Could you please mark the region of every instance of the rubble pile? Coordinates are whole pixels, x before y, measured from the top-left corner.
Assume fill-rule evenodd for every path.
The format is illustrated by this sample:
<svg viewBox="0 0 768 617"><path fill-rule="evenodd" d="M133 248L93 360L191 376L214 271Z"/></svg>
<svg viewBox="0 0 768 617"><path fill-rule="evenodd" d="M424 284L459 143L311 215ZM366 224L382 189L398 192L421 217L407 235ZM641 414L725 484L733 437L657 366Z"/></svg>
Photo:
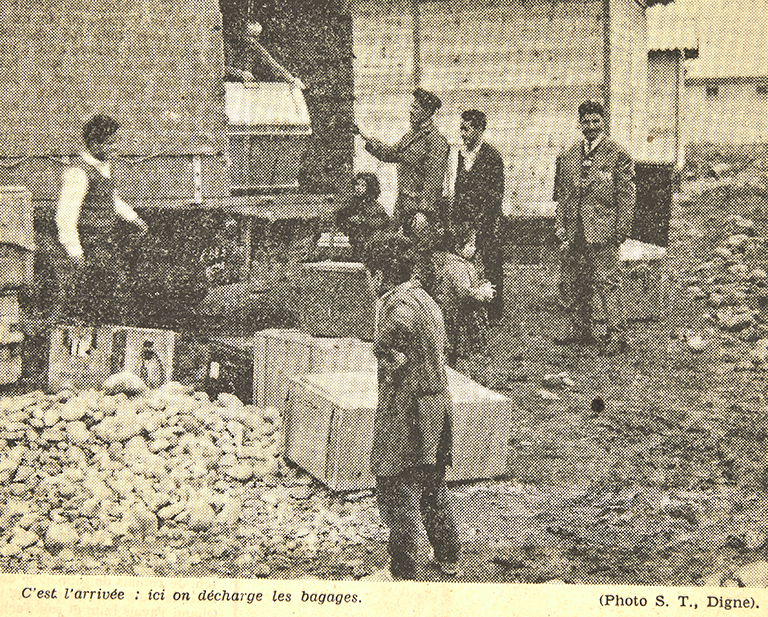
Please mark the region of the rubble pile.
<svg viewBox="0 0 768 617"><path fill-rule="evenodd" d="M754 222L738 215L732 215L725 220L725 240L713 250L710 259L700 264L683 282L686 299L694 310L700 310L703 314L703 328L681 328L673 335L685 340L690 351L696 353L704 351L713 340L720 341L727 348L721 350L719 361L727 363L734 363L736 370L768 370L768 274L759 261L765 257L765 239L756 235Z"/></svg>
<svg viewBox="0 0 768 617"><path fill-rule="evenodd" d="M102 391L65 391L52 395L36 392L0 400L0 567L5 571L63 569L79 573L89 569L82 563L121 565L136 574L184 572L209 558L248 569L254 575L268 575L273 568L289 567L291 559L336 547L340 541L358 543L381 534L371 499L333 506L326 492L304 474L288 467L281 457L281 419L277 409L243 405L234 395L222 394L212 403L205 393L194 393L174 382L149 391L140 379L122 374L109 379Z"/></svg>

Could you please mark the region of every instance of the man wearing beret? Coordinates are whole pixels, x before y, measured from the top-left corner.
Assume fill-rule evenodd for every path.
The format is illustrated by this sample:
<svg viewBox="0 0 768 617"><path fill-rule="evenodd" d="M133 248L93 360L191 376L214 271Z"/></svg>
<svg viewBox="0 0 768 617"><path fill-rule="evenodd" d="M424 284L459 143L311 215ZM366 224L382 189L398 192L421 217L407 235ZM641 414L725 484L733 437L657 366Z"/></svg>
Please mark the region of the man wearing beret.
<svg viewBox="0 0 768 617"><path fill-rule="evenodd" d="M619 266L619 246L628 236L631 230L635 200L633 164L627 152L605 134L605 111L599 101L586 101L579 106L579 123L584 137L557 158L555 188L557 237L562 241L560 289L563 302L570 311L575 327L575 339L584 343L594 341L591 310L593 294L597 295L605 312L607 327L605 350L607 354L623 352L627 347L626 322L622 297L622 278Z"/></svg>
<svg viewBox="0 0 768 617"><path fill-rule="evenodd" d="M397 176L398 194L393 215L395 226L403 226L406 233L417 232L428 223L435 224L443 215L439 210L438 201L442 195L448 161L449 147L447 140L436 128L432 117L442 104L436 95L418 87L413 93L414 98L410 108L410 129L395 146L390 146L376 139L364 135L358 131L365 142L365 149L382 162L397 163Z"/></svg>

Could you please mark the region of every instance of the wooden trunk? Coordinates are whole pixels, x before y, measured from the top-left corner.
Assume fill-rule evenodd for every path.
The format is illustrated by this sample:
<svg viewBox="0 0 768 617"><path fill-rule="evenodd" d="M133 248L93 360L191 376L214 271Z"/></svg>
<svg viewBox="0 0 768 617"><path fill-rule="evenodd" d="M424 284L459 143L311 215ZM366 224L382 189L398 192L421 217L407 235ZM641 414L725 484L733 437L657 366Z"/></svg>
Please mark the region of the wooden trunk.
<svg viewBox="0 0 768 617"><path fill-rule="evenodd" d="M254 341L253 380L253 402L260 407L275 407L284 412L287 399L290 380L303 374L359 371L370 371L375 373L376 361L372 351L372 344L352 338L315 338L297 330L279 330L273 329L256 333Z"/></svg>
<svg viewBox="0 0 768 617"><path fill-rule="evenodd" d="M370 459L373 440L373 424L377 400L377 380L374 372L353 372L349 373L307 375L292 380L288 408L285 416L287 457L335 491L352 491L372 488L375 483L370 470ZM512 400L489 390L464 376L448 368L449 386L453 401L453 466L446 475L449 481L486 479L502 476L506 473L508 443L515 407Z"/></svg>

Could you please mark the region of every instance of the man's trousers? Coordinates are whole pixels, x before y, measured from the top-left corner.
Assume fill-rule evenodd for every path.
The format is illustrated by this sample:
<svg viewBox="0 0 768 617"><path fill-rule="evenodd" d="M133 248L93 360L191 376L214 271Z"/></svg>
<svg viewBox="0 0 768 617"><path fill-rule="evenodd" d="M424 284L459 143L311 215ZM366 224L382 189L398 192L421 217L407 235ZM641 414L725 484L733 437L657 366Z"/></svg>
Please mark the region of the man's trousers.
<svg viewBox="0 0 768 617"><path fill-rule="evenodd" d="M562 301L571 314L578 334L589 333L592 321L592 303L594 295L602 307L606 318L608 333L625 333L627 328L625 310L622 292L622 276L619 266L619 248L617 244L600 245L577 241L566 246L561 252L561 266L559 286Z"/></svg>
<svg viewBox="0 0 768 617"><path fill-rule="evenodd" d="M444 469L436 466L421 466L410 468L395 476L377 476L376 480L378 505L382 522L389 528L390 534L388 550L391 559L390 570L393 577L400 579L415 579L417 575L418 542L423 524L434 551L434 559L445 564L457 564L460 551L460 543L448 496Z"/></svg>

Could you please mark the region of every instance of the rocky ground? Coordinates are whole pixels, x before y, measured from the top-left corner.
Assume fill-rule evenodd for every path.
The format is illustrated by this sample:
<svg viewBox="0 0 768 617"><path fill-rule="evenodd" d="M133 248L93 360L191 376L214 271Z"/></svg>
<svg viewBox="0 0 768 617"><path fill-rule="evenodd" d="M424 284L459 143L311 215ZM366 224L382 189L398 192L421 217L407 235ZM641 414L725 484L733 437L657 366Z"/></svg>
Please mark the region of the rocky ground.
<svg viewBox="0 0 768 617"><path fill-rule="evenodd" d="M689 183L675 206L665 273L670 282L669 309L660 321L632 324L630 353L607 359L592 347L554 346L543 332L508 323L492 332L493 385L516 400L520 412L512 428L507 479L451 486L464 547L462 581L768 586L768 425L765 420L768 371L768 246L768 194L752 164L750 172ZM297 578L361 579L386 565L386 530L380 525L372 493L334 495L280 458L279 417L269 410L245 407L229 396L211 402L207 396L170 385L163 390L134 394L32 392L0 400L0 570L5 572ZM439 580L437 574L425 570L424 579Z"/></svg>

